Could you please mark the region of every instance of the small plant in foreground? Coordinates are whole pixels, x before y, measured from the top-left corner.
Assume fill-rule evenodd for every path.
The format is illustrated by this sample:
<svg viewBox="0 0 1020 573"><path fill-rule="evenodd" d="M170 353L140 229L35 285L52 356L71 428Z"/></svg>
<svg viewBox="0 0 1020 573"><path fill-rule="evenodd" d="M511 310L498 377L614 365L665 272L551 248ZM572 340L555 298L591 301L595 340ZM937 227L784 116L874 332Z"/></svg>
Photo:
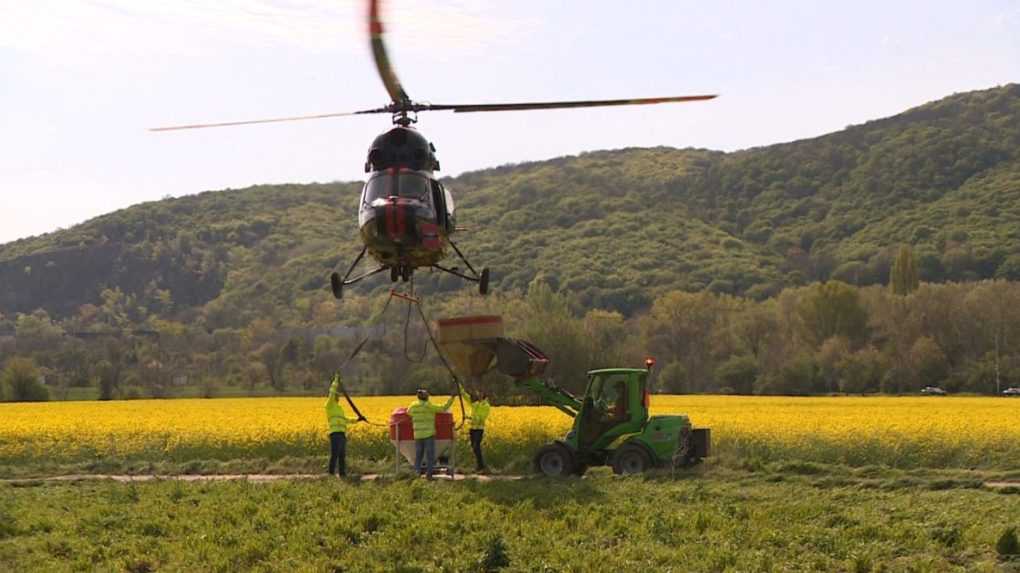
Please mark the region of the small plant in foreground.
<svg viewBox="0 0 1020 573"><path fill-rule="evenodd" d="M507 554L505 544L501 536L494 534L488 541L479 561L479 565L482 571L489 572L494 572L510 565L510 560Z"/></svg>
<svg viewBox="0 0 1020 573"><path fill-rule="evenodd" d="M996 544L996 550L1001 558L1015 558L1020 556L1020 542L1017 537L1015 527L1010 527L1003 531Z"/></svg>

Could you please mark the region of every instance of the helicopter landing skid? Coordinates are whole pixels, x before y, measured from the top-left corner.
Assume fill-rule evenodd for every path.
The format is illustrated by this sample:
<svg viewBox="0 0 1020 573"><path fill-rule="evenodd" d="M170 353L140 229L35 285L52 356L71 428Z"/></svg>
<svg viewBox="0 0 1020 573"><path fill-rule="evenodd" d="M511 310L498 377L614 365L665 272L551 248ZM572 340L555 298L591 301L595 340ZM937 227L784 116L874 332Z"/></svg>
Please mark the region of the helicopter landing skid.
<svg viewBox="0 0 1020 573"><path fill-rule="evenodd" d="M483 268L481 273L474 276L466 275L456 270L443 267L436 264L431 267L469 281L479 283L479 291L482 296L488 294L489 278L489 268Z"/></svg>
<svg viewBox="0 0 1020 573"><path fill-rule="evenodd" d="M340 301L343 297L343 287L354 284L370 276L389 270L391 275L391 281L395 282L400 279L407 283L412 277L414 269L406 265L382 265L375 269L359 275L353 278L349 278L352 273L361 261L368 250L365 246L348 269L342 278L338 272L332 272L330 276L330 285L334 297ZM471 273L466 275L455 268L447 268L437 264L430 265L433 268L448 273L468 281L478 283L480 295L488 295L490 274L488 268L483 267L480 273L476 270L464 256L457 246L451 240L450 244L458 256L462 260Z"/></svg>
<svg viewBox="0 0 1020 573"><path fill-rule="evenodd" d="M389 269L391 267L385 265L352 278L348 278L362 259L367 251L367 247L365 247L351 265L342 279L337 271L330 274L330 284L333 295L338 300L343 298L343 287L354 284L370 276L380 273Z"/></svg>
<svg viewBox="0 0 1020 573"><path fill-rule="evenodd" d="M482 296L488 294L489 278L489 269L485 266L479 274L452 240L449 243L459 257L471 272L471 276L465 275L455 270L442 267L438 265L433 265L433 267L459 277L479 284L479 292Z"/></svg>

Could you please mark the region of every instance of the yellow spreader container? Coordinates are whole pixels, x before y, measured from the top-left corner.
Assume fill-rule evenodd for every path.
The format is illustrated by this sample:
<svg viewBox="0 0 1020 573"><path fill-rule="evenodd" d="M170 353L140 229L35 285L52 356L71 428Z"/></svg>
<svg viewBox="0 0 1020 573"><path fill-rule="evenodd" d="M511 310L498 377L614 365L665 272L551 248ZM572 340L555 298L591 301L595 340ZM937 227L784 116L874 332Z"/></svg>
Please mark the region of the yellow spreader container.
<svg viewBox="0 0 1020 573"><path fill-rule="evenodd" d="M502 318L499 316L487 315L443 319L437 320L437 341L441 351L447 358L453 368L459 376L470 379L480 376L490 368L496 355L494 348L477 342L489 340L493 341L503 337L504 333Z"/></svg>

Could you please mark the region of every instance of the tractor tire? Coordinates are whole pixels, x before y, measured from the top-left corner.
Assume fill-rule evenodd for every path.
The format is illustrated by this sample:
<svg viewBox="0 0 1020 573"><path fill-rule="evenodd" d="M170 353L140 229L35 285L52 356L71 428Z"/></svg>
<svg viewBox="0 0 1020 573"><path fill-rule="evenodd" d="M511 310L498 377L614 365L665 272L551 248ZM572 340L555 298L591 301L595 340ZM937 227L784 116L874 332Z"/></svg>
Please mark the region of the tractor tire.
<svg viewBox="0 0 1020 573"><path fill-rule="evenodd" d="M390 278L391 282L397 282L399 278L399 270L397 266L391 266L390 269Z"/></svg>
<svg viewBox="0 0 1020 573"><path fill-rule="evenodd" d="M645 473L652 465L650 456L645 449L637 445L626 444L617 449L613 455L611 463L614 473L618 475L627 475Z"/></svg>
<svg viewBox="0 0 1020 573"><path fill-rule="evenodd" d="M558 444L551 444L541 447L533 458L534 469L536 473L544 475L548 477L566 477L574 473L576 467L574 463L573 456L569 449L562 445Z"/></svg>

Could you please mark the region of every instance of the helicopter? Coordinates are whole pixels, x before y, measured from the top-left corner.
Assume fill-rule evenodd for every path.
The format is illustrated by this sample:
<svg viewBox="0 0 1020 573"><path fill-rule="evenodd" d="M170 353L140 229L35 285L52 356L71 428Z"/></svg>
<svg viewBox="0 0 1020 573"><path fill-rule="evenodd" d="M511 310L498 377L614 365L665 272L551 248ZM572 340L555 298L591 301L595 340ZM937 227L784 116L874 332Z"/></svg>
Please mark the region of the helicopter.
<svg viewBox="0 0 1020 573"><path fill-rule="evenodd" d="M718 95L696 95L627 99L471 104L440 104L422 103L412 100L399 80L389 58L384 41L384 28L380 13L380 0L368 0L368 30L374 63L391 102L381 107L357 111L229 122L184 125L154 128L149 131L165 131L307 120L370 114L390 114L394 128L374 138L365 163L365 172L370 174L363 188L358 213L358 225L363 248L342 276L334 270L329 277L334 298L343 299L344 288L371 276L388 271L392 282L411 280L416 269L432 268L478 284L479 294L486 295L489 290L490 273L488 268L476 269L452 239L457 229L453 196L434 173L440 169L435 146L415 128L418 113L428 111L450 111L457 113L536 110L654 104L710 100ZM351 276L367 254L379 264L374 269ZM467 270L441 264L450 254L451 249Z"/></svg>

